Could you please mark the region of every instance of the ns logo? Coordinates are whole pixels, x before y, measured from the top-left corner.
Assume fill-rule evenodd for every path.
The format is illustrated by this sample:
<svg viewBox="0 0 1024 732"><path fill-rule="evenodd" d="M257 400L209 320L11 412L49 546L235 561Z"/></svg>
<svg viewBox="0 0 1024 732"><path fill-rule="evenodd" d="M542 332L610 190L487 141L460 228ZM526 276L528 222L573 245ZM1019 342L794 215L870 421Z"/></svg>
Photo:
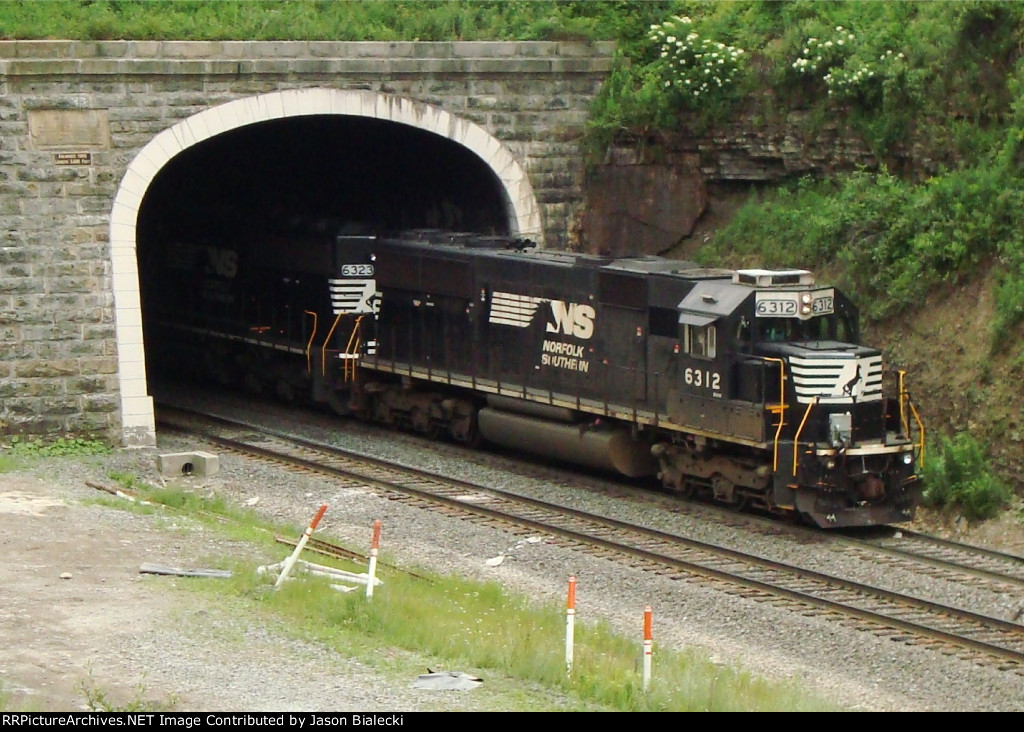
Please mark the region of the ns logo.
<svg viewBox="0 0 1024 732"><path fill-rule="evenodd" d="M593 322L596 314L593 307L585 304L567 303L553 299L550 303L553 322L546 323L546 332L551 333L560 333L573 336L582 339L590 339L595 331Z"/></svg>
<svg viewBox="0 0 1024 732"><path fill-rule="evenodd" d="M207 247L207 261L205 271L209 274L214 274L229 279L234 278L238 270L238 253L229 249L213 247Z"/></svg>

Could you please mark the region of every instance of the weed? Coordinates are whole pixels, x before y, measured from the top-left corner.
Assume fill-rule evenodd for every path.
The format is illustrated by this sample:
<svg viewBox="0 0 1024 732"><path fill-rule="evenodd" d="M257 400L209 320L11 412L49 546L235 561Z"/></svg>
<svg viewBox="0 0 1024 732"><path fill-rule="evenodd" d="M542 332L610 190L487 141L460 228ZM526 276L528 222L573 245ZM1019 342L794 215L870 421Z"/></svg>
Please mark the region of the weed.
<svg viewBox="0 0 1024 732"><path fill-rule="evenodd" d="M93 679L90 669L87 678L78 683L77 690L85 697L85 705L88 711L97 712L121 712L128 713L151 712L165 712L172 711L179 701L172 695L161 701L150 701L145 699L145 685L140 681L132 698L126 703L122 705L111 702L105 691L97 686Z"/></svg>
<svg viewBox="0 0 1024 732"><path fill-rule="evenodd" d="M94 438L75 436L62 436L50 441L46 441L39 437L25 438L16 435L10 438L9 450L11 455L22 457L78 457L94 455L103 455L111 453L111 448L107 443Z"/></svg>
<svg viewBox="0 0 1024 732"><path fill-rule="evenodd" d="M987 455L987 447L968 433L959 433L953 439L942 436L937 456L928 463L924 471L924 479L927 486L924 495L925 505L936 507L945 506L958 508L968 520L978 520L991 518L1008 505L1012 495L1011 489L993 474Z"/></svg>

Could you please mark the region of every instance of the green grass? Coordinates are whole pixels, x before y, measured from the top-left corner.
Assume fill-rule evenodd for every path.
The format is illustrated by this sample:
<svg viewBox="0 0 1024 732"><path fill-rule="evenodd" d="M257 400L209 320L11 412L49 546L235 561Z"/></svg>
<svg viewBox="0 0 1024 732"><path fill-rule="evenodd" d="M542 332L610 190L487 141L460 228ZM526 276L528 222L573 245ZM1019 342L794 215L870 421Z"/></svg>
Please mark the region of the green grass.
<svg viewBox="0 0 1024 732"><path fill-rule="evenodd" d="M717 666L699 654L662 647L655 641L652 679L648 691L642 690L640 622L642 608L638 608L638 637L622 637L604 623L577 623L573 675L568 676L564 663L564 608L540 604L493 583L480 583L409 567L416 575L388 568L389 558L382 555L379 574L385 582L368 600L363 590L339 594L323 579L303 576L274 590L272 577L257 575L256 566L282 560L292 550L273 541L272 534L301 535L301 527L279 527L215 499L209 500L171 487L139 495L150 501L160 501L234 539L251 545L253 561L234 562L224 557L206 557L209 566L234 569L231 580L188 580L178 585L217 599L216 604L264 621L303 640L321 644L345 656L354 656L382 673L409 675L409 663L387 660L394 657L428 659L434 668L456 669L503 681L503 702L522 710L537 709L536 690L547 700L557 694L559 709L637 711L815 711L836 709L834 705L809 697L796 680L768 681L743 670ZM306 555L308 560L357 572L366 571L364 567Z"/></svg>
<svg viewBox="0 0 1024 732"><path fill-rule="evenodd" d="M412 1L376 0L369 2L322 0L318 2L289 0L128 0L79 2L70 0L53 0L46 2L0 2L0 37L24 39L81 39L90 40L135 39L213 40L230 39L257 40L419 41L494 40L575 40L612 37L639 27L661 13L665 3L639 3L623 12L622 3L598 2L523 2L450 0Z"/></svg>

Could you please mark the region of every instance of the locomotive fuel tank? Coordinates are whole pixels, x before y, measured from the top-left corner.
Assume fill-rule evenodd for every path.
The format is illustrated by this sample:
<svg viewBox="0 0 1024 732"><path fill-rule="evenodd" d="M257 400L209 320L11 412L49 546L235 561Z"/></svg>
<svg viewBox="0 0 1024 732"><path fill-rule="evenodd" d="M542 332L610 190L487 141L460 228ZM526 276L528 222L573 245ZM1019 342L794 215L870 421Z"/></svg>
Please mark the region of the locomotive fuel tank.
<svg viewBox="0 0 1024 732"><path fill-rule="evenodd" d="M649 443L634 440L628 428L603 423L594 419L571 423L553 421L535 416L484 407L478 414L479 429L482 436L494 444L566 462L618 473L630 477L652 476L658 471Z"/></svg>

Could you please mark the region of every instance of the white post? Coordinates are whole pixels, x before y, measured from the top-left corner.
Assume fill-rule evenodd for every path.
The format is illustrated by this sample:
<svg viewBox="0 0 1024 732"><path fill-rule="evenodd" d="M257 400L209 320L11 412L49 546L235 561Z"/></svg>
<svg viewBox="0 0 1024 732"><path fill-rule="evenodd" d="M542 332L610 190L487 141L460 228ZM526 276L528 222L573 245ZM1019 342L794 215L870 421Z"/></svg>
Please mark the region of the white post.
<svg viewBox="0 0 1024 732"><path fill-rule="evenodd" d="M375 574L375 570L377 562L378 550L381 528L381 520L375 520L373 527L373 532L368 571L368 579L366 593L367 599L372 598Z"/></svg>
<svg viewBox="0 0 1024 732"><path fill-rule="evenodd" d="M574 575L569 578L566 620L565 659L567 671L567 675L571 676L574 658L574 633L575 601L576 579Z"/></svg>
<svg viewBox="0 0 1024 732"><path fill-rule="evenodd" d="M286 562L275 584L275 590L283 583L294 566L302 550L327 509L327 504L323 504L307 528L297 544L295 550Z"/></svg>
<svg viewBox="0 0 1024 732"><path fill-rule="evenodd" d="M645 606L643 629L644 634L643 643L643 691L648 692L650 683L652 655L652 608L649 606Z"/></svg>

